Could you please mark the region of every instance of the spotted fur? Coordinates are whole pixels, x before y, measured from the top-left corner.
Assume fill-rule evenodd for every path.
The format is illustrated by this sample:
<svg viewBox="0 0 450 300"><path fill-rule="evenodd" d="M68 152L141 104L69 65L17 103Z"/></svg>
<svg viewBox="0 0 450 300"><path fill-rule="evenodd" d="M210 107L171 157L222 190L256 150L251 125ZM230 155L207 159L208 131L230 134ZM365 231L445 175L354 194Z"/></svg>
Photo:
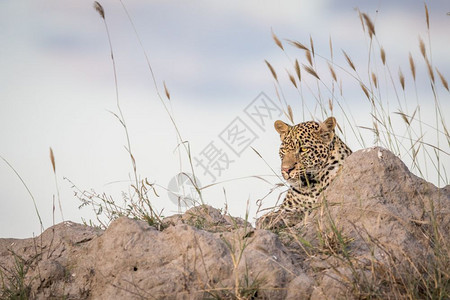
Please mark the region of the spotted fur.
<svg viewBox="0 0 450 300"><path fill-rule="evenodd" d="M336 121L334 117L330 117L322 123L318 123L313 121L306 122L291 126L281 121L276 121L274 125L281 138L281 144L279 152L281 160L281 172L284 179L289 183L290 187L283 202L278 211L268 213L257 222L264 227L277 227L281 221L287 225L286 218L288 216L300 217L307 211L313 208L319 196L329 185L335 177L343 164L345 158L353 152L348 147L335 133Z"/></svg>

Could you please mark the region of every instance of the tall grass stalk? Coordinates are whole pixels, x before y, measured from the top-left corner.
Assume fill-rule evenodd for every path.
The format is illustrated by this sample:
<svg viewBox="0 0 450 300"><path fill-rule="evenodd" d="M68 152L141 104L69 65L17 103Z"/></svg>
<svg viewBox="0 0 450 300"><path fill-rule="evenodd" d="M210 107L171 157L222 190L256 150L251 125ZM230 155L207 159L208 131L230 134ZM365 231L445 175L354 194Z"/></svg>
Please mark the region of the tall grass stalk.
<svg viewBox="0 0 450 300"><path fill-rule="evenodd" d="M423 58L423 64L417 64L411 53L404 59L410 66L411 81L398 66L392 67L392 60L378 39L375 24L368 14L358 11L367 46L367 70L356 64L352 58L346 51L342 51L342 60L345 67L336 63L330 41L330 58L322 56L316 48L313 52L313 42L308 47L300 42L288 40L292 47L308 52L303 65L298 58L291 59L287 53L287 47L280 47L295 69L297 65L312 77L315 82L320 82L322 90L311 96L327 116L333 114L333 104L336 103L344 117L343 123L349 125L360 144L365 144L362 131L367 130L371 131L375 138L375 144L389 149L410 164L412 169L422 177L429 180L428 176L435 174L434 183L439 187L449 183L445 164L450 156L450 137L441 100L444 94L448 100L449 92L448 83L445 77L433 63L431 51L430 20L427 6L425 3L425 14L428 42L427 46L419 37L419 49ZM431 199L424 205L423 210L430 214L430 221L416 224L424 228L419 234L430 242L423 251L431 252L422 260L416 261L404 251L399 254L392 251L390 245L370 235L366 227L359 228L353 223L354 231L366 244L367 249L372 249L372 257L368 266L358 256L351 252L353 239L347 237L330 214L327 202L324 198L317 220L309 225L315 226L317 234L316 240L308 241L301 235L302 225L307 225L307 216L303 223L291 228L286 228L279 232L281 237L287 234L289 241L294 241L304 252L309 259L324 254L330 256L351 271L353 279L344 274L339 274L335 279L351 290L351 297L363 299L447 299L450 292L450 275L447 271L450 265L449 248L444 233L439 230L446 227L437 220L442 218L442 209L435 207ZM348 76L361 90L362 97L367 101L370 111L367 116L371 118L372 126L358 126L352 118L347 116L351 110L344 109L347 100L342 91L339 96L334 93L334 84L342 81L343 75ZM433 124L425 122L418 91L418 74L428 76L429 86L432 102L427 104L433 106ZM409 102L409 86L414 86L415 102ZM293 82L288 71L288 80L296 89L307 82ZM328 107L319 100L320 92L323 99L329 96L332 100ZM325 64L329 72L328 76L320 71L319 63ZM398 69L398 77L393 76L393 69ZM436 203L447 200L444 194ZM397 255L405 260L400 264ZM362 262L368 269L360 268ZM313 62L312 57L321 58ZM278 70L272 66L274 74ZM375 253L376 248L382 255ZM305 98L301 97L302 105Z"/></svg>
<svg viewBox="0 0 450 300"><path fill-rule="evenodd" d="M99 2L95 1L94 6L95 9L99 14L103 21L107 35L109 46L113 70L116 102L116 104L119 114L111 112L118 120L121 124L124 129L125 134L127 143L126 150L129 154L133 170L134 184L131 185L134 191L138 196L139 205L134 207L140 209L144 209L144 206L148 208L150 212L150 219L156 218L159 222L161 221L157 212L153 208L146 194L143 193L147 191L144 181L139 181L138 175L136 161L133 154L131 146L130 137L127 124L120 104L117 74L116 63L114 56L113 46L109 29L106 19L104 8L102 6ZM142 213L146 214L142 210Z"/></svg>
<svg viewBox="0 0 450 300"><path fill-rule="evenodd" d="M297 58L292 59L287 52L287 47L280 47L280 38L273 36L275 42L285 55L297 74L302 70L313 78L313 81L320 83L320 89L316 92L308 88L316 104L320 106L323 117L335 114L333 108L337 105L343 117L341 125L345 128L349 127L359 144L364 147L369 144L363 134L363 130L369 130L374 134L376 144L388 149L406 159L411 165L412 169L425 179L430 175L437 174L435 181L439 187L448 183L443 157L447 159L449 155L450 137L448 129L440 100L440 89L437 84L435 73L439 75L444 91L448 96L448 84L445 76L432 64L430 29L428 10L425 4L428 48L420 38L419 46L424 60L426 72L422 74L428 74L434 105L434 141L429 143L429 134L425 137L425 126L417 89L416 74L420 71L410 53L407 62L410 66L412 78L410 84L414 85L416 104L415 108L408 107L408 80L402 70L398 70L398 80L394 78L387 53L376 35L376 25L368 14L357 11L361 21L361 25L367 39L368 58L367 63L366 76L362 76L363 69L356 65L349 53L342 49L342 57L348 67L342 66L337 63L333 54L333 49L330 38L330 58L321 55L314 45L310 36L309 46L298 41L288 40L289 45L306 53L304 65ZM371 109L372 127L358 126L353 116L352 111L344 94L337 95L334 91L334 84L342 81L342 75L348 76L360 87ZM303 80L293 82L293 76L288 71L288 80L295 89L308 84ZM330 72L328 76L322 74L321 62L325 65ZM273 76L278 86L277 91L282 89L280 78ZM303 94L300 98L302 107L306 106ZM330 98L328 106L320 99ZM395 111L391 110L392 102L399 108ZM271 74L276 74L277 70L271 65Z"/></svg>
<svg viewBox="0 0 450 300"><path fill-rule="evenodd" d="M0 155L0 157L8 166L16 175L19 179L27 191L31 198L33 202L34 208L40 224L41 230L41 234L44 230L44 228L42 220L34 197L32 193L25 182L21 176L16 170L4 157Z"/></svg>
<svg viewBox="0 0 450 300"><path fill-rule="evenodd" d="M56 167L55 157L54 156L53 150L50 146L50 158L54 175L56 191L57 191L57 196L60 212L62 220L64 221L63 209L62 208L60 194L58 182L57 180ZM54 219L53 221L53 226L54 224ZM53 200L54 202L54 199ZM54 204L53 205L54 207Z"/></svg>
<svg viewBox="0 0 450 300"><path fill-rule="evenodd" d="M118 115L112 112L117 118L123 127L125 132L127 143L127 147L126 149L130 156L134 173L135 183L137 187L139 183L136 168L136 163L134 158L132 154L131 144L127 125L120 105L118 83L116 65L111 38L108 25L106 19L105 13L103 8L99 2L95 1L94 3L94 7L101 17L103 21L107 35L110 51L110 55L112 63L113 70L115 91L116 103L117 108L120 114Z"/></svg>
<svg viewBox="0 0 450 300"><path fill-rule="evenodd" d="M193 176L192 181L194 183L194 187L199 195L201 203L204 204L203 199L202 193L196 178L195 174L195 170L191 153L189 142L184 139L181 134L173 115L173 111L169 109L166 103L161 95L154 71L153 70L148 54L143 45L142 41L131 16L122 0L119 0L133 29L135 35L145 58L147 66L150 72L151 77L157 96L164 108L169 117L171 122L175 129L178 141L178 145L182 145L187 155L191 171ZM164 81L164 90L167 98L170 102L170 94ZM181 158L180 163L181 165Z"/></svg>

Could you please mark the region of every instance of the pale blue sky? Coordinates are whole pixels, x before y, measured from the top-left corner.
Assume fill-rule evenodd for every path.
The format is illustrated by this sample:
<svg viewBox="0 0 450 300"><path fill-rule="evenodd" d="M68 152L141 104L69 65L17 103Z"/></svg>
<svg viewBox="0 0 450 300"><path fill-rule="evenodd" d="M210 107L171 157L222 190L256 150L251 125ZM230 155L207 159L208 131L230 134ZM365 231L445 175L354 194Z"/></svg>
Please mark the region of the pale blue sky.
<svg viewBox="0 0 450 300"><path fill-rule="evenodd" d="M304 52L288 46L284 39L297 40L307 45L311 34L317 52L329 58L329 37L333 40L335 63L347 68L340 49L345 49L365 77L367 72L368 40L364 34L355 8L367 13L375 23L378 40L386 50L389 65L396 81L399 64L405 74L408 87L406 100L413 111L416 100L408 65L408 52L412 53L423 74L424 70L418 46L418 35L422 36L428 45L423 1L265 1L261 0L231 1L135 1L124 1L132 17L151 62L160 87L165 80L171 93L171 106L184 138L189 140L195 157L212 141L220 144L219 135L237 116L245 120L244 109L261 91L278 104L273 80L263 60L269 60L277 70L286 99L293 108L296 122L303 121L299 96L289 83L284 69L293 70L288 58L274 43L271 37L272 29L285 44L289 59L298 58L305 64ZM65 218L79 222L81 217L89 217L87 210L80 210L65 176L84 189L94 188L99 192L109 192L120 199L120 190L127 190L127 183L107 184L111 182L127 180L131 169L124 147L125 141L122 129L108 110L115 111L114 84L108 42L102 20L92 7L92 1L68 0L45 0L22 1L5 0L0 3L0 155L9 161L21 175L34 195L46 228L52 224L52 199L56 192L49 156L49 146L55 151L58 181ZM155 94L142 51L119 1L102 1L112 38L117 66L121 104L129 126L140 175L164 187L179 171L178 153L174 152L177 143L174 129ZM32 202L14 173L0 160L0 237L27 237L41 233ZM247 199L254 218L257 199L269 192L271 186L254 179L232 181L205 191L205 200L217 208L225 204L224 187L230 213L244 216ZM427 2L431 18L431 41L434 64L449 81L450 74L448 51L450 44L450 2L442 0ZM351 109L357 126L371 126L370 109L358 84L346 76L342 76L345 93L345 107ZM250 150L241 155L219 179L225 180L254 175L271 175L270 169ZM274 170L279 171L278 153L279 139L270 125L257 133L258 139L252 144ZM418 92L425 121L434 125L433 103L427 76L418 75ZM155 200L155 205L169 215L177 210L169 200L165 191L161 189L161 197ZM449 95L438 83L440 100L444 114L450 111ZM313 97L304 85L304 96L316 120L323 116L315 109ZM347 135L348 144L355 150L362 148L353 136ZM396 98L389 100L392 112L398 109ZM210 179L199 171L200 180L207 185ZM304 74L305 83L314 85L316 81ZM337 120L344 124L342 113L336 110ZM373 138L367 133L367 146L372 146ZM391 91L383 99L388 99L394 95ZM62 220L56 211L56 223ZM274 203L276 195L267 202Z"/></svg>

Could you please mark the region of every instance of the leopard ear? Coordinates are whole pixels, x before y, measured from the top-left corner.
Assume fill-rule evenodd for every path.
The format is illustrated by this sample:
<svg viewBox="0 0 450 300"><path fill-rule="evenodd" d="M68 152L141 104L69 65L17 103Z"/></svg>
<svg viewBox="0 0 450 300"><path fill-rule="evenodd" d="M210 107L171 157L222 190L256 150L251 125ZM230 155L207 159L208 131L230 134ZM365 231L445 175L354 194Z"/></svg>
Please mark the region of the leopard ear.
<svg viewBox="0 0 450 300"><path fill-rule="evenodd" d="M277 132L281 135L286 134L289 129L290 126L282 121L281 120L277 120L276 122L275 120L274 126Z"/></svg>
<svg viewBox="0 0 450 300"><path fill-rule="evenodd" d="M336 119L333 117L328 117L324 122L320 123L319 128L319 135L325 143L330 143L334 137L335 133L334 134L334 129L336 125Z"/></svg>

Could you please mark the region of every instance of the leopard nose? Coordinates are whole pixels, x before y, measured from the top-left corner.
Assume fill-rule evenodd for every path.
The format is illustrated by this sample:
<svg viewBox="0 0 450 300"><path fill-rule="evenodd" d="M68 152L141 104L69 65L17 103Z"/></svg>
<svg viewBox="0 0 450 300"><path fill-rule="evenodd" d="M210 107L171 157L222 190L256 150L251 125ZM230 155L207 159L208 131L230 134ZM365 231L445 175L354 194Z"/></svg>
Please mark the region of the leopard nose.
<svg viewBox="0 0 450 300"><path fill-rule="evenodd" d="M283 171L287 173L291 173L289 172L291 171L295 168L293 167L287 167L283 166L281 167L282 171Z"/></svg>

